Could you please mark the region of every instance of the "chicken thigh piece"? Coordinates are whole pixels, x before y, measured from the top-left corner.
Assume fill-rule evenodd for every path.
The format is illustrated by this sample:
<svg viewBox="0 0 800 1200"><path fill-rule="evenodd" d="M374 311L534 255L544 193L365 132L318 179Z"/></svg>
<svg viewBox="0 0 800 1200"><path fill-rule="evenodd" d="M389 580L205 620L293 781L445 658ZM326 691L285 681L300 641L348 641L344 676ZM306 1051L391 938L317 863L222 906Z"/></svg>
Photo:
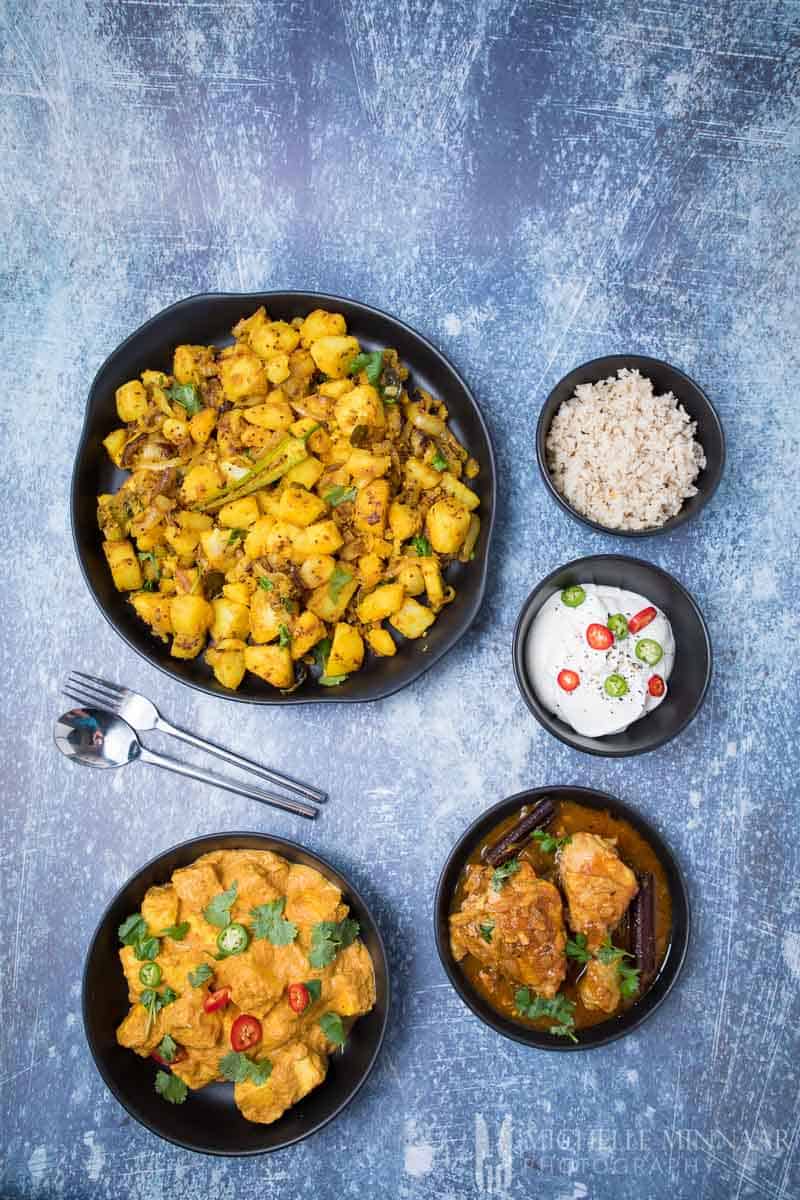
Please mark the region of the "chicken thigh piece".
<svg viewBox="0 0 800 1200"><path fill-rule="evenodd" d="M571 930L586 935L588 951L594 952L618 924L639 888L634 873L620 859L613 841L593 834L583 832L574 834L559 853L559 873L568 904L568 917ZM592 957L578 985L579 995L586 1008L612 1012L619 1006L620 997L617 962L606 964Z"/></svg>
<svg viewBox="0 0 800 1200"><path fill-rule="evenodd" d="M566 938L561 897L555 885L537 877L530 864L522 861L517 872L506 879L498 890L493 885L493 870L489 867L471 866L462 905L450 918L451 946L454 957L459 960L469 953L485 965L513 982L530 987L540 996L550 998L555 996L566 974Z"/></svg>

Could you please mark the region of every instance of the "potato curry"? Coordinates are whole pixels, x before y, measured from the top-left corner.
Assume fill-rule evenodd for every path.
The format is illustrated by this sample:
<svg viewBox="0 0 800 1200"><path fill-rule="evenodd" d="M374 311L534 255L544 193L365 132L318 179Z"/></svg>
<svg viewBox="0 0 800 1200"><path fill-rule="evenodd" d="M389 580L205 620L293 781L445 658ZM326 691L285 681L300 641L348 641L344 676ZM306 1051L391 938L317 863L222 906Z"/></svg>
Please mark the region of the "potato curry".
<svg viewBox="0 0 800 1200"><path fill-rule="evenodd" d="M365 655L394 656L399 638L421 639L456 593L446 580L448 563L470 561L479 534L478 497L469 485L479 466L449 429L447 406L420 387L409 393L408 372L393 349L364 351L339 313L318 310L289 322L271 319L263 307L235 326L232 346L180 345L175 349L171 375L151 369L117 389L115 402L122 425L103 441L113 464L130 472L117 493L98 496L98 519L114 585L128 595L137 614L178 659L192 659L203 653L220 685L236 690L248 671L280 690L294 690L312 672L325 686L335 686L363 666Z"/></svg>
<svg viewBox="0 0 800 1200"><path fill-rule="evenodd" d="M576 1041L576 1031L604 1021L634 1004L652 984L668 950L671 928L671 899L665 870L649 843L627 822L608 813L571 802L544 798L500 823L470 857L459 879L450 918L451 952L474 987L502 1016Z"/></svg>
<svg viewBox="0 0 800 1200"><path fill-rule="evenodd" d="M155 1088L168 1102L183 1103L188 1091L223 1079L234 1083L234 1101L248 1121L271 1123L325 1079L329 1055L345 1043L351 1024L375 1004L374 965L338 888L317 871L268 851L222 850L205 854L189 866L175 870L169 883L148 889L139 911L120 925L120 958L129 988L130 1011L117 1030L118 1043L161 1064L155 1078Z"/></svg>

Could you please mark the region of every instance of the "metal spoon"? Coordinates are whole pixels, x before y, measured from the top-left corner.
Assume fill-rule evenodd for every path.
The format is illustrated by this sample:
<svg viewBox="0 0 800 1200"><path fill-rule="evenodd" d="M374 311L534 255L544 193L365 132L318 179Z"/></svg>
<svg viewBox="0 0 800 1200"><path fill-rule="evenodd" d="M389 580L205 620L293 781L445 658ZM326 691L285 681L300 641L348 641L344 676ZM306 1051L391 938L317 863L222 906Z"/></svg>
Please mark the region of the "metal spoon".
<svg viewBox="0 0 800 1200"><path fill-rule="evenodd" d="M139 760L232 792L311 819L315 819L318 810L310 805L250 788L228 779L165 755L158 754L143 746L132 727L121 718L105 710L87 707L73 709L61 716L55 723L54 735L56 744L65 756L84 765L101 768L115 768Z"/></svg>

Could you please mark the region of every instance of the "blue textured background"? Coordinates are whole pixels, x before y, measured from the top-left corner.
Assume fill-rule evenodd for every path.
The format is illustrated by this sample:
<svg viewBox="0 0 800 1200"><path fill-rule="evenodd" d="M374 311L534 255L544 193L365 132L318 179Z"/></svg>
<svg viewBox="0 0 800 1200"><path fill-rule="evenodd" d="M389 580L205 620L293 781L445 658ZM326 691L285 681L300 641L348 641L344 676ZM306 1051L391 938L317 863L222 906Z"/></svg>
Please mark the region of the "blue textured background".
<svg viewBox="0 0 800 1200"><path fill-rule="evenodd" d="M796 828L798 704L787 652L794 641L798 498L797 293L800 7L794 0L484 3L370 0L299 3L5 2L0 8L0 203L2 207L3 617L4 746L0 897L3 1197L258 1200L265 1196L461 1198L494 1194L550 1200L799 1196L800 872ZM490 594L476 627L440 667L398 696L372 706L250 711L184 691L128 652L90 603L68 536L67 485L88 387L101 360L128 332L171 301L195 291L306 287L352 295L397 313L443 347L474 386L496 438L502 487ZM365 1090L340 1120L296 1150L239 1163L201 1159L161 1143L131 1121L106 1091L89 1058L79 1016L79 981L86 944L108 897L146 858L186 836L238 826L296 836L338 862L374 904L390 950L397 999L384 1055ZM677 742L652 755L619 763L577 755L548 736L525 711L510 673L511 628L524 595L547 571L578 554L631 548L573 525L547 497L534 469L533 426L544 394L576 362L623 349L664 356L695 376L717 403L729 439L729 470L711 507L676 535L635 546L688 584L711 623L717 674L702 714ZM598 785L639 806L668 835L687 869L695 910L695 934L681 986L639 1034L590 1055L546 1055L500 1040L469 1014L446 983L432 945L431 900L440 862L464 826L487 805L523 786L564 782ZM165 714L330 787L333 801L316 827L138 767L109 779L69 766L50 746L60 678L73 666L110 672L159 699Z"/></svg>

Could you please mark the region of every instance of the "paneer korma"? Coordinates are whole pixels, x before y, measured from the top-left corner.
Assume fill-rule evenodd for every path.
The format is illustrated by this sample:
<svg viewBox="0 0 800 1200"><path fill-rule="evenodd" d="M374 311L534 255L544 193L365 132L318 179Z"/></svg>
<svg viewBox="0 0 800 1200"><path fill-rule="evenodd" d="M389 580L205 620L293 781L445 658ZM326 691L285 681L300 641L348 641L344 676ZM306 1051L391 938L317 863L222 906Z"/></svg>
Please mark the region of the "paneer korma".
<svg viewBox="0 0 800 1200"><path fill-rule="evenodd" d="M325 1079L329 1055L345 1044L350 1026L376 1003L373 963L339 889L315 869L293 863L270 851L219 849L174 872L169 883L148 889L140 909L120 926L120 959L128 984L131 1009L117 1030L118 1043L161 1064L154 1085L167 1102L182 1103L188 1091L222 1079L234 1082L234 1100L247 1120L270 1124Z"/></svg>

